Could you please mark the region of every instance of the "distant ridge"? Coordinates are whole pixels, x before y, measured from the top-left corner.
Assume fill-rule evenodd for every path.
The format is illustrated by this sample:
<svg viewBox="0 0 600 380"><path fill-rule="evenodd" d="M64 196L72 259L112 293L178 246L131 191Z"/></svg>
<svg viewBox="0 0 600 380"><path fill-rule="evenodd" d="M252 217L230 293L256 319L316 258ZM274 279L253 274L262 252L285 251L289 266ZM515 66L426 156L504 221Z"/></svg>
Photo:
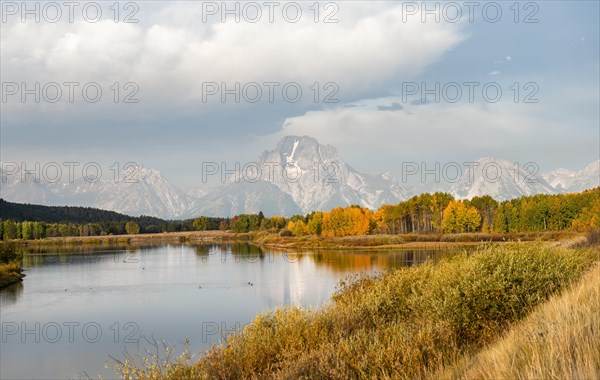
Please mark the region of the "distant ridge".
<svg viewBox="0 0 600 380"><path fill-rule="evenodd" d="M91 182L78 177L71 181L67 180L54 182L40 181L36 182L33 176L26 176L22 182L20 169L15 173L10 174L0 171L0 197L13 202L41 204L56 206L64 205L90 207L98 208L135 216L148 215L166 219L177 218L194 206L197 198L189 195L178 189L172 184L157 170L140 167L130 176L123 170L117 181L113 179L102 179Z"/></svg>
<svg viewBox="0 0 600 380"><path fill-rule="evenodd" d="M134 217L111 211L88 207L66 206L48 206L16 203L10 202L0 199L0 220L5 220L9 219L17 221L41 221L49 223L78 223L124 222L131 221L143 222L143 224L163 224L167 222L159 218L146 216Z"/></svg>
<svg viewBox="0 0 600 380"><path fill-rule="evenodd" d="M266 150L250 164L261 171L250 181L245 179L237 181L230 177L216 188L193 188L188 194L170 183L157 169L140 168L129 183L121 178L117 181L100 181L89 183L80 178L68 183L35 182L30 176L23 181L19 172L10 174L0 171L0 197L11 202L28 203L53 206L63 205L89 207L134 216L148 215L165 220L179 220L198 216L227 217L244 213L255 213L262 211L267 215L288 216L332 209L339 206L358 205L374 210L383 204L394 204L420 193L441 191L450 193L458 199L489 195L500 201L517 198L524 195L578 192L600 186L600 159L577 171L559 169L543 174L534 173L523 167L517 170L514 162L498 158L482 158L476 161L477 168L473 177L465 169L455 182L426 182L409 190L389 173L390 167L382 168L383 174L372 175L358 172L340 157L335 147L321 144L314 138L307 136L284 136L273 150ZM501 174L498 180L487 180L480 170L491 164L491 176L496 169ZM200 184L200 175L194 179Z"/></svg>
<svg viewBox="0 0 600 380"><path fill-rule="evenodd" d="M522 196L526 196L538 194L556 194L560 192L550 186L542 176L536 173L530 173L527 169L520 166L518 171L516 171L516 164L507 160L496 158L486 157L475 161L476 166L473 170L472 174L465 170L457 183L441 185L440 190L448 192L458 199L467 199L476 196L490 195L495 199L499 201L514 199Z"/></svg>
<svg viewBox="0 0 600 380"><path fill-rule="evenodd" d="M583 190L600 186L600 160L593 162L583 169L579 171L573 171L566 169L559 168L548 173L542 174L545 180L558 191L563 192L578 192Z"/></svg>

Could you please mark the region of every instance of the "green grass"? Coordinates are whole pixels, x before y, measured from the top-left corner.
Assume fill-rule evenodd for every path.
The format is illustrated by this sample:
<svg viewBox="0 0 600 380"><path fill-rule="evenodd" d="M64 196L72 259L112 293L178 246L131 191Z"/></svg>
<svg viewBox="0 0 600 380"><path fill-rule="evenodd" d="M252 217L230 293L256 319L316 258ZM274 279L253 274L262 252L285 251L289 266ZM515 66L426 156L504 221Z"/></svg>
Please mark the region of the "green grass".
<svg viewBox="0 0 600 380"><path fill-rule="evenodd" d="M579 278L598 258L598 247L572 249L552 247L540 244L490 245L473 254L463 253L435 264L429 263L415 267L401 269L374 277L360 276L342 283L330 302L320 310L308 310L296 307L284 307L259 315L238 334L230 335L225 345L215 346L194 363L186 355L168 363L146 362L145 367L137 367L130 362L115 366L122 378L178 379L193 378L299 379L327 378L331 379L412 378L433 377L442 368L452 366L466 356L474 354L500 337L535 308Z"/></svg>

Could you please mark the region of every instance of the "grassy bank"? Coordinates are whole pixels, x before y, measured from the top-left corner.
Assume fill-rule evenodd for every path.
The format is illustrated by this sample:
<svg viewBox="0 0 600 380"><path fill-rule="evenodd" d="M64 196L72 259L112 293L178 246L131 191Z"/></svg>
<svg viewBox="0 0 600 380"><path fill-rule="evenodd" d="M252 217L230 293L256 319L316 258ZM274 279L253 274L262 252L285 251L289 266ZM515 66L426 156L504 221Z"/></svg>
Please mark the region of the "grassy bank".
<svg viewBox="0 0 600 380"><path fill-rule="evenodd" d="M14 240L9 243L28 248L92 246L103 247L128 246L133 248L165 244L188 244L246 242L258 245L267 248L275 248L291 250L336 250L359 249L363 250L374 249L396 248L427 249L443 248L447 246L477 245L483 242L546 241L556 241L574 238L581 234L574 232L543 232L500 234L472 233L452 234L412 234L386 235L382 234L359 236L335 237L305 236L298 237L290 236L283 236L265 231L261 231L245 233L237 233L229 231L197 231L195 232L178 232L147 234L71 237L59 237L31 240ZM0 242L1 246L7 242Z"/></svg>
<svg viewBox="0 0 600 380"><path fill-rule="evenodd" d="M426 249L430 246L475 245L486 242L535 241L555 241L567 239L572 239L581 234L565 231L555 231L551 232L509 233L504 234L486 233L435 234L401 234L391 235L381 234L358 236L334 237L309 236L291 237L258 232L250 235L251 240L266 247L289 249L344 249L397 248L401 246L407 248L422 247Z"/></svg>
<svg viewBox="0 0 600 380"><path fill-rule="evenodd" d="M24 276L22 272L20 264L15 262L9 263L0 263L0 289L13 284L20 282Z"/></svg>
<svg viewBox="0 0 600 380"><path fill-rule="evenodd" d="M563 248L540 244L488 245L474 254L461 254L436 264L428 263L417 267L405 268L383 274L375 278L362 276L343 283L329 304L318 310L307 310L295 307L279 308L256 317L241 333L229 336L225 345L213 347L195 363L184 354L174 363L147 362L144 369L127 362L115 368L123 378L166 378L173 379L196 378L276 378L280 379L315 378L345 379L350 378L435 378L443 368L452 368L494 342L537 307L573 283L598 260L598 248Z"/></svg>
<svg viewBox="0 0 600 380"><path fill-rule="evenodd" d="M193 243L191 244L249 241L252 237L247 233L236 233L221 231L198 231L196 232L177 232L146 234L124 235L91 236L75 237L59 237L31 240L13 240L8 243L12 244L16 244L23 247L49 247L96 246L105 247L126 245L132 247L141 247L151 245ZM0 244L7 244L2 241Z"/></svg>
<svg viewBox="0 0 600 380"><path fill-rule="evenodd" d="M0 244L0 289L16 283L20 282L24 276L21 269L20 258L16 251L14 244Z"/></svg>
<svg viewBox="0 0 600 380"><path fill-rule="evenodd" d="M474 356L465 358L455 366L441 370L436 378L476 379L600 379L600 265L596 265L578 283L563 294L555 296L532 312L528 317L514 327L501 339Z"/></svg>

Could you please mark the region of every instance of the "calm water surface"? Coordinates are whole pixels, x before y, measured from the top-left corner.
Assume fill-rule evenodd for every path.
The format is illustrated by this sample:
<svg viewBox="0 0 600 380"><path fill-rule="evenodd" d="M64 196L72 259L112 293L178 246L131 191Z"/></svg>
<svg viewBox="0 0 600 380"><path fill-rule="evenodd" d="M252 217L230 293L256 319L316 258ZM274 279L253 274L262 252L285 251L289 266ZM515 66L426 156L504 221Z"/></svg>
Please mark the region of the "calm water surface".
<svg viewBox="0 0 600 380"><path fill-rule="evenodd" d="M181 352L185 339L189 339L191 351L197 353L220 341L223 335L251 321L256 314L279 305L294 305L319 307L329 299L339 281L348 275L363 272L369 273L421 263L427 259L442 256L442 251L408 251L304 253L300 254L270 251L246 244L178 246L171 245L156 247L78 253L48 252L42 255L24 257L23 265L27 275L22 283L0 291L0 314L2 325L2 338L0 354L0 378L5 379L21 378L54 379L93 377L115 378L112 368L104 368L111 356L122 360L126 352L133 355L153 349L153 341L162 341Z"/></svg>

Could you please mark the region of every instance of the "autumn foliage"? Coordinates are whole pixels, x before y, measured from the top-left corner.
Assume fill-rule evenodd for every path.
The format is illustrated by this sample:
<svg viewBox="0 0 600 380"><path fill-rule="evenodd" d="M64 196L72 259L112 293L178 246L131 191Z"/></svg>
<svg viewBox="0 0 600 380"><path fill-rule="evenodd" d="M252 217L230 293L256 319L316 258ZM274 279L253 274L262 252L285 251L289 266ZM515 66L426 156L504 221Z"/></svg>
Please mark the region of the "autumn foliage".
<svg viewBox="0 0 600 380"><path fill-rule="evenodd" d="M369 209L354 206L343 208L335 208L329 212L323 213L322 231L322 235L326 237L332 237L356 235L365 235L369 233L373 214Z"/></svg>
<svg viewBox="0 0 600 380"><path fill-rule="evenodd" d="M306 216L293 216L286 226L295 236L314 235L328 237L337 237L373 234L406 234L492 232L502 233L569 230L588 231L600 228L600 187L580 193L553 195L542 195L526 196L500 203L489 196L474 197L469 200L455 200L452 195L445 193L425 193L394 205L384 205L374 212L360 206L339 207L327 212L314 212Z"/></svg>
<svg viewBox="0 0 600 380"><path fill-rule="evenodd" d="M459 201L451 201L443 213L443 231L451 233L459 233L475 231L480 226L481 220L481 216L475 207L468 207L463 203Z"/></svg>

